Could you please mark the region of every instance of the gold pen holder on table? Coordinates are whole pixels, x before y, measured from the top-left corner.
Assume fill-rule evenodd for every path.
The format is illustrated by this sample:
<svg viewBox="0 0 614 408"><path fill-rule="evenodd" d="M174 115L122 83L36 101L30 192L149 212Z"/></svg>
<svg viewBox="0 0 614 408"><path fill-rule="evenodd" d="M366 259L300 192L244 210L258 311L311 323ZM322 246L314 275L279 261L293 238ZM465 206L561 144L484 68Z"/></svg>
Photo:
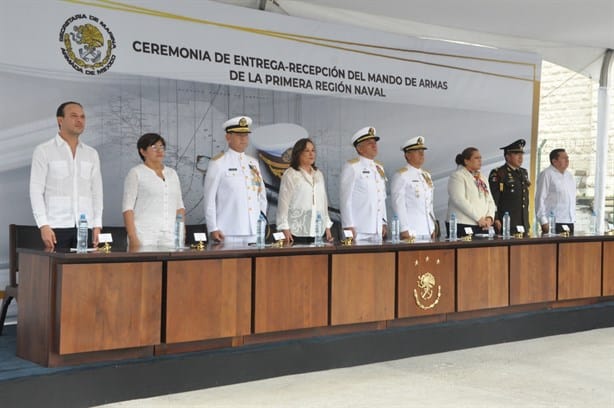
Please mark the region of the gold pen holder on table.
<svg viewBox="0 0 614 408"><path fill-rule="evenodd" d="M514 233L513 237L517 239L520 239L524 237L524 233L522 232L518 232Z"/></svg>
<svg viewBox="0 0 614 408"><path fill-rule="evenodd" d="M280 248L284 247L285 239L281 239L276 241L270 245L273 247ZM290 246L292 245L287 245Z"/></svg>
<svg viewBox="0 0 614 408"><path fill-rule="evenodd" d="M190 248L194 249L198 251L204 251L204 250L206 247L205 243L202 241L198 241L200 242L190 245Z"/></svg>
<svg viewBox="0 0 614 408"><path fill-rule="evenodd" d="M352 245L353 239L352 237L348 237L340 241L343 247L344 246L348 246Z"/></svg>
<svg viewBox="0 0 614 408"><path fill-rule="evenodd" d="M568 237L570 236L570 232L568 231L562 231L559 235L562 237Z"/></svg>
<svg viewBox="0 0 614 408"><path fill-rule="evenodd" d="M410 244L415 242L416 238L415 236L411 236L408 238L400 240L402 241L400 242Z"/></svg>
<svg viewBox="0 0 614 408"><path fill-rule="evenodd" d="M98 247L98 251L105 253L110 253L112 247L109 242L105 242L102 247Z"/></svg>
<svg viewBox="0 0 614 408"><path fill-rule="evenodd" d="M472 236L474 235L470 234L468 234L465 236L460 238L461 241L472 241Z"/></svg>

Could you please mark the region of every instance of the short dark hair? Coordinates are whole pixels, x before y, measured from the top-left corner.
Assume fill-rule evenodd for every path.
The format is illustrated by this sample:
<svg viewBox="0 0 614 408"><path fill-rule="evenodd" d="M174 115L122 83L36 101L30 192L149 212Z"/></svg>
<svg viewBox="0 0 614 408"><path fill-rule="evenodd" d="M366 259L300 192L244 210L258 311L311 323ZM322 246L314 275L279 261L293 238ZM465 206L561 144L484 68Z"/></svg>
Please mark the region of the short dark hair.
<svg viewBox="0 0 614 408"><path fill-rule="evenodd" d="M164 138L160 135L156 133L147 133L142 135L137 142L137 150L140 157L142 161L145 161L145 157L140 152L141 149L145 150L149 147L159 142L161 142L164 147L167 147Z"/></svg>
<svg viewBox="0 0 614 408"><path fill-rule="evenodd" d="M565 149L561 148L557 148L552 150L549 155L550 163L552 164L554 160L558 159L558 158L560 154L565 152Z"/></svg>
<svg viewBox="0 0 614 408"><path fill-rule="evenodd" d="M456 165L461 165L465 166L465 160L470 160L474 152L478 151L478 149L474 147L466 147L461 153L456 155L455 160Z"/></svg>
<svg viewBox="0 0 614 408"><path fill-rule="evenodd" d="M77 102L73 101L66 101L68 102L63 102L57 109L56 113L56 117L64 117L65 113L64 110L67 105L71 105L72 104L77 105L82 108L83 108L81 104Z"/></svg>
<svg viewBox="0 0 614 408"><path fill-rule="evenodd" d="M309 137L300 139L294 144L291 155L291 162L290 166L295 170L299 170L300 162L300 156L302 152L306 150L308 142L310 143L315 147L314 143ZM312 165L312 169L316 170L315 161Z"/></svg>

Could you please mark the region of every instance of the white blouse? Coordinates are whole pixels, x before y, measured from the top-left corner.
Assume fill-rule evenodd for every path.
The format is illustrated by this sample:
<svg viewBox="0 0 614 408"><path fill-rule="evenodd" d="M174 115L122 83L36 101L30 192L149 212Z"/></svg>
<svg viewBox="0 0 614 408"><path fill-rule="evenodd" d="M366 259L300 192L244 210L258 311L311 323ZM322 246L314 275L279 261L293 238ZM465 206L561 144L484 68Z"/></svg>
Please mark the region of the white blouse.
<svg viewBox="0 0 614 408"><path fill-rule="evenodd" d="M333 225L328 212L328 204L323 173L318 170L310 174L301 169L297 171L290 166L283 174L279 192L276 222L278 231L288 229L294 236L305 237L315 237L315 222L318 211L321 215L324 228L329 228Z"/></svg>
<svg viewBox="0 0 614 408"><path fill-rule="evenodd" d="M177 174L172 168L164 167L163 172L164 180L157 176L155 171L143 164L139 164L131 169L125 179L122 212L133 210L137 236L143 246L174 246L174 229L177 210L184 208L180 184Z"/></svg>

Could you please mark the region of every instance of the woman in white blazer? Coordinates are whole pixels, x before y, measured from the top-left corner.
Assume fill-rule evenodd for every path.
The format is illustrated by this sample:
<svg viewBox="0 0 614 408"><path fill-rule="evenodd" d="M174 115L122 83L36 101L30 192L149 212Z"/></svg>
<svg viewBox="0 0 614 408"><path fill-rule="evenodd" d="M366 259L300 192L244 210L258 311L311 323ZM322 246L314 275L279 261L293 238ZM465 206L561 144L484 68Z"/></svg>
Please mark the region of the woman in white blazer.
<svg viewBox="0 0 614 408"><path fill-rule="evenodd" d="M486 180L482 176L480 172L482 158L478 148L468 147L455 157L455 161L458 166L457 170L449 176L448 189L449 200L447 220L453 212L457 217L457 232L459 237L467 235L464 228L469 227L473 230L473 234L484 233L493 224L496 207ZM448 221L446 225L449 229Z"/></svg>

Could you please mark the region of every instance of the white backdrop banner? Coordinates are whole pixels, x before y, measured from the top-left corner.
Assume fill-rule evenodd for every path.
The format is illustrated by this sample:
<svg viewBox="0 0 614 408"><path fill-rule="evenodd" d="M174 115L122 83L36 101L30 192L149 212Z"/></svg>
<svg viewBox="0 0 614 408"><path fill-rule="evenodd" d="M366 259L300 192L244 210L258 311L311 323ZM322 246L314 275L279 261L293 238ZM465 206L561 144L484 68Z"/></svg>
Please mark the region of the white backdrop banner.
<svg viewBox="0 0 614 408"><path fill-rule="evenodd" d="M422 105L517 113L530 113L534 81L539 75L537 56L391 35L370 30L319 23L204 1L58 1L14 1L5 2L2 15L3 47L0 62L18 67L27 67L47 72L76 73L86 76L99 76L108 72L150 76L202 82L401 103L413 102Z"/></svg>
<svg viewBox="0 0 614 408"><path fill-rule="evenodd" d="M318 148L318 165L325 174L331 207L338 208L339 175L344 161L356 155L349 139L358 128L374 126L381 137L379 158L390 175L405 163L399 148L408 137L423 135L429 148L425 166L434 177L436 215L441 219L447 210L447 175L455 168L454 156L469 145L481 149L485 170L502 162L501 147L521 137L529 141L536 132L534 116L541 61L538 55L400 36L377 31L377 27L350 27L300 19L202 0L84 1L5 0L0 15L0 94L3 108L0 112L0 182L3 193L0 202L0 242L5 242L8 223L33 223L28 196L29 166L33 147L56 134L55 110L62 101L77 100L84 105L88 121L83 141L97 148L101 156L104 181L104 224L121 225L122 181L130 168L139 162L135 142L144 132L159 132L168 140L167 164L179 171L189 223L203 222L202 181L208 159L226 147L221 124L230 116L245 114L254 118L251 153L263 159L271 203L270 219L274 220L278 170L271 162L299 138L309 134ZM6 263L7 245L0 247L2 260Z"/></svg>

